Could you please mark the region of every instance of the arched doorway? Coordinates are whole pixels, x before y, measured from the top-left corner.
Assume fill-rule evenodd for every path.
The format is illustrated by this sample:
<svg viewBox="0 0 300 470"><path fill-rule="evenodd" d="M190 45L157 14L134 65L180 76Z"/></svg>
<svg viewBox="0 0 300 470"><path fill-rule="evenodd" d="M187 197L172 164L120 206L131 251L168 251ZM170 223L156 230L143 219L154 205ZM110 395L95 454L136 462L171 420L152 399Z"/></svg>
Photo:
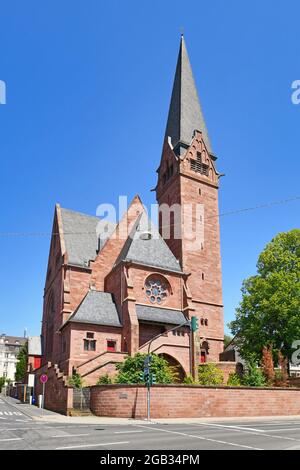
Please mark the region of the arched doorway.
<svg viewBox="0 0 300 470"><path fill-rule="evenodd" d="M204 339L201 344L201 351L200 362L203 363L207 362L207 357L209 353L209 344L206 339Z"/></svg>
<svg viewBox="0 0 300 470"><path fill-rule="evenodd" d="M168 363L170 367L176 376L175 381L175 383L182 383L186 375L184 370L181 364L174 357L170 355L165 353L160 353L162 354L158 354L158 356L164 358Z"/></svg>

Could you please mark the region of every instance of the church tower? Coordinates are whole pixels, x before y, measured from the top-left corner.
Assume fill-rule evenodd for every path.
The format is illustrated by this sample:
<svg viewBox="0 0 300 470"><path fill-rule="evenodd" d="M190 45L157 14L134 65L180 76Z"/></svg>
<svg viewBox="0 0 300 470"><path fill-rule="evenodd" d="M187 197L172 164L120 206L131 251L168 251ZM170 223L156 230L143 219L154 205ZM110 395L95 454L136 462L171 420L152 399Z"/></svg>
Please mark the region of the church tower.
<svg viewBox="0 0 300 470"><path fill-rule="evenodd" d="M181 40L169 111L160 165L158 169L158 180L156 188L156 197L160 208L159 219L160 232L171 250L179 261L186 277L185 287L190 306L187 310L189 315L196 315L199 319L198 337L200 361L219 361L219 355L223 350L224 327L223 318L221 265L219 223L218 192L220 175L216 168L216 156L213 154L190 63L183 36Z"/></svg>

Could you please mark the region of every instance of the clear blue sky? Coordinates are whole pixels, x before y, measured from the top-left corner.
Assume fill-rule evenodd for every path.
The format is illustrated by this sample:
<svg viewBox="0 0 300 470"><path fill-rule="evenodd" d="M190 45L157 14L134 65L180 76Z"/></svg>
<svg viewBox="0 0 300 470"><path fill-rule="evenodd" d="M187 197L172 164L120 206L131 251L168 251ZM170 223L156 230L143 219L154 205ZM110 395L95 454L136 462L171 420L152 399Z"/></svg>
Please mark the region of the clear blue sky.
<svg viewBox="0 0 300 470"><path fill-rule="evenodd" d="M220 195L221 214L300 195L299 131L300 107L291 103L291 83L300 77L299 59L300 55L299 27L300 5L298 1L276 2L269 0L234 1L168 0L106 0L46 0L8 0L1 3L0 43L1 47L0 78L7 83L7 104L0 106L1 203L0 252L0 331L13 335L22 335L25 325L31 335L40 333L43 291L50 237L29 234L51 231L54 206L57 201L65 207L93 214L100 202L117 202L118 195L139 193L146 204L154 203L154 194L149 191L155 184L179 44L180 26L184 27L186 41L214 150L218 157L218 169L227 175L222 180ZM299 227L300 200L246 213L221 216L221 228L225 321L232 319L239 300L242 280L255 272L258 255L265 245L277 232ZM5 232L21 232L11 237Z"/></svg>

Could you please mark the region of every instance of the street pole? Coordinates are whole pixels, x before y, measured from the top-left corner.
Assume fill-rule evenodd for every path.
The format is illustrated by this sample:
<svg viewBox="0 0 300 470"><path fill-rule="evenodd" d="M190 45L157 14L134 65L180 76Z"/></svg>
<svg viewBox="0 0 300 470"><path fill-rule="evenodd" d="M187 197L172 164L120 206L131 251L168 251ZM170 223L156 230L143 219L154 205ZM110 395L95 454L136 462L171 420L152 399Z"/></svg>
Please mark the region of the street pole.
<svg viewBox="0 0 300 470"><path fill-rule="evenodd" d="M190 371L191 376L194 376L193 362L193 335L192 328L190 328L189 341L190 342L189 353Z"/></svg>
<svg viewBox="0 0 300 470"><path fill-rule="evenodd" d="M150 399L150 376L148 381L147 388L147 420L150 421L150 404L151 406Z"/></svg>
<svg viewBox="0 0 300 470"><path fill-rule="evenodd" d="M43 412L44 408L44 404L45 390L45 383L43 383L42 394L42 415L44 411Z"/></svg>

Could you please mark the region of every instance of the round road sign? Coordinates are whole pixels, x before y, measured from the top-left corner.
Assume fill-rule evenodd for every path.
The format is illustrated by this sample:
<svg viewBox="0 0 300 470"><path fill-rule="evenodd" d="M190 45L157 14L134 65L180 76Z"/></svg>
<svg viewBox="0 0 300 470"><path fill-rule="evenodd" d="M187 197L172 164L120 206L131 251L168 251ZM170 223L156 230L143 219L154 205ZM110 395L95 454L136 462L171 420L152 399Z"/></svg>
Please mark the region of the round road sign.
<svg viewBox="0 0 300 470"><path fill-rule="evenodd" d="M42 374L40 377L40 382L44 384L48 381L48 376L46 374Z"/></svg>

